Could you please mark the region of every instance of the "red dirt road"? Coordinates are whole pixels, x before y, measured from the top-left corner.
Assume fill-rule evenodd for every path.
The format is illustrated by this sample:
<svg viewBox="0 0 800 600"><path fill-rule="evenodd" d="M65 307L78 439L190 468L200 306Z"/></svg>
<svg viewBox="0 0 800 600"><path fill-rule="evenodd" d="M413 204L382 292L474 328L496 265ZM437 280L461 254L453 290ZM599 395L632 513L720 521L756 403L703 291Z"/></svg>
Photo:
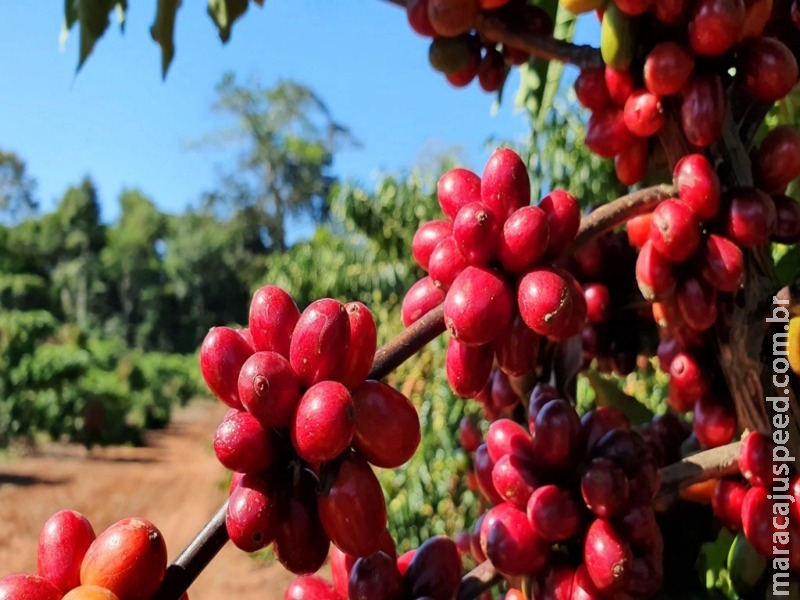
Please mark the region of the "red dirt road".
<svg viewBox="0 0 800 600"><path fill-rule="evenodd" d="M36 455L0 463L0 576L15 572L34 572L36 562L36 545L40 529L47 518L59 509L70 508L83 513L90 519L97 533L122 517L139 516L151 520L164 534L171 560L176 556L224 500L225 494L221 487L225 472L215 459L210 444L215 428L226 409L220 403L198 402L177 412L168 430L148 434L146 448L107 448L87 452L81 447L54 445L41 449ZM240 600L280 600L292 577L277 563L266 564L252 559L228 544L190 589L191 600L219 600L225 598Z"/></svg>

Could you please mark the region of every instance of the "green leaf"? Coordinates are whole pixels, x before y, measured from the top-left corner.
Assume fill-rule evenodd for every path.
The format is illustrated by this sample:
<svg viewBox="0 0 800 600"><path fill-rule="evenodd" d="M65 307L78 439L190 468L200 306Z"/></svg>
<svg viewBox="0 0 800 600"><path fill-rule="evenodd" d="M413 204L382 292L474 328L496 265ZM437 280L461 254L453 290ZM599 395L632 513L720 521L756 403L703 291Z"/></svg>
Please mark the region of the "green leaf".
<svg viewBox="0 0 800 600"><path fill-rule="evenodd" d="M729 572L732 586L740 594L750 594L758 585L763 576L768 564L767 559L759 554L746 538L743 532L738 532L730 548L727 560L727 568Z"/></svg>
<svg viewBox="0 0 800 600"><path fill-rule="evenodd" d="M716 540L702 545L698 556L697 569L701 582L712 595L721 595L729 600L738 600L739 597L732 585L729 572L727 568L729 551L734 540L734 536L723 527Z"/></svg>
<svg viewBox="0 0 800 600"><path fill-rule="evenodd" d="M78 0L65 0L64 5L64 19L59 37L59 48L63 51L67 39L70 31L78 19Z"/></svg>
<svg viewBox="0 0 800 600"><path fill-rule="evenodd" d="M246 12L248 5L248 0L208 0L208 12L218 29L220 38L224 44L230 39L233 23Z"/></svg>
<svg viewBox="0 0 800 600"><path fill-rule="evenodd" d="M113 6L111 0L77 0L77 11L80 28L80 49L78 69L79 71L91 53L97 40L104 34L109 25L109 12Z"/></svg>
<svg viewBox="0 0 800 600"><path fill-rule="evenodd" d="M161 48L162 68L162 77L166 78L167 73L175 54L174 39L174 31L177 11L181 4L181 0L158 0L157 14L154 22L150 30L153 40L159 44Z"/></svg>
<svg viewBox="0 0 800 600"><path fill-rule="evenodd" d="M603 377L597 372L589 369L584 375L588 380L595 393L595 401L598 406L605 406L615 408L622 411L630 420L632 424L636 425L651 421L654 415L652 411L631 396L625 393L613 382Z"/></svg>
<svg viewBox="0 0 800 600"><path fill-rule="evenodd" d="M66 30L70 30L78 19L78 0L65 0L64 5L64 27Z"/></svg>
<svg viewBox="0 0 800 600"><path fill-rule="evenodd" d="M790 285L800 277L800 244L796 244L784 252L776 261L776 273L781 286Z"/></svg>

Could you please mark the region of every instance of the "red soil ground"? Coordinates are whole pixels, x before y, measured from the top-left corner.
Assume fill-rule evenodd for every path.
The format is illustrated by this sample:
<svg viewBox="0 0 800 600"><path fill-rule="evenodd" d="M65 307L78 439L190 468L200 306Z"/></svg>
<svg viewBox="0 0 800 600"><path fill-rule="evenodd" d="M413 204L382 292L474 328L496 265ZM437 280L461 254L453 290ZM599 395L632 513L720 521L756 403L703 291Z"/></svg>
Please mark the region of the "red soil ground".
<svg viewBox="0 0 800 600"><path fill-rule="evenodd" d="M164 534L171 560L176 556L225 499L222 487L226 472L215 460L210 444L215 427L226 410L220 403L197 402L175 413L172 425L164 431L149 433L145 448L106 448L90 451L71 445L50 445L22 458L0 462L0 576L15 572L34 572L36 562L36 545L40 529L47 518L59 509L70 508L85 514L98 532L123 517L138 516L151 520ZM280 565L252 559L228 544L190 589L191 600L280 600L292 577Z"/></svg>

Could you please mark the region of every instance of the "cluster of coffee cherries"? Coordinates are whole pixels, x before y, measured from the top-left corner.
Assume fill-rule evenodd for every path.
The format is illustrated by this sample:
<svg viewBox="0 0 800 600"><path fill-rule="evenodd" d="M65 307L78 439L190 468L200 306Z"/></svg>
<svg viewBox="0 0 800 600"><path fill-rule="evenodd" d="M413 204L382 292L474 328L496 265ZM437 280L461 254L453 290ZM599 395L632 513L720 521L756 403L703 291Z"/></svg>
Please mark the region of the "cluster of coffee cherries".
<svg viewBox="0 0 800 600"><path fill-rule="evenodd" d="M163 580L167 566L167 551L163 536L153 524L142 518L126 518L114 524L97 536L90 522L84 515L72 510L61 510L50 517L45 523L38 540L36 574L13 574L0 578L0 600L149 600L155 595ZM180 600L188 600L188 594L184 594Z"/></svg>
<svg viewBox="0 0 800 600"><path fill-rule="evenodd" d="M741 476L736 478L724 478L717 482L712 498L712 505L716 517L730 532L743 532L748 542L761 556L786 561L783 570L790 570L796 573L800 572L800 477L795 473L793 462L779 461L772 455L775 446L770 438L758 432L751 432L743 438L738 462ZM787 452L782 458L791 458Z"/></svg>
<svg viewBox="0 0 800 600"><path fill-rule="evenodd" d="M522 49L492 42L474 31L477 20L482 11L486 17L498 19L511 26L517 33L527 33L541 37L552 37L554 26L552 18L538 6L528 4L527 0L409 0L406 4L409 23L413 30L424 37L433 38L429 50L429 60L433 68L444 75L449 83L455 87L465 87L477 78L480 86L485 92L495 92L502 87L510 67L521 65L529 60L530 55Z"/></svg>
<svg viewBox="0 0 800 600"><path fill-rule="evenodd" d="M594 153L605 158L614 158L618 178L624 185L632 185L644 179L647 170L650 138L659 133L668 117L674 96L675 116L689 145L704 149L720 139L727 113L735 108L729 107L726 92L730 68L736 71L731 84L755 101L775 102L787 96L799 79L796 55L800 55L800 30L793 24L791 0L734 0L723 2L715 0L612 0L561 0L564 6L578 13L597 9L602 18L601 47L606 68L585 69L575 82L575 92L580 103L593 112L587 127L586 145ZM645 35L636 36L636 32L649 32Z"/></svg>
<svg viewBox="0 0 800 600"><path fill-rule="evenodd" d="M530 183L525 164L513 150L501 147L492 154L481 176L460 167L442 175L437 190L439 203L446 218L425 223L416 232L412 245L414 260L429 274L410 288L403 301L402 312L404 324L409 325L443 302L445 323L451 335L446 356L447 377L455 393L466 398L474 398L483 390L490 376L495 356L501 369L510 376L521 376L531 372L535 366L540 337L562 341L580 333L586 317L586 304L581 287L570 273L554 265L574 239L580 224L580 210L575 198L566 191L554 190L536 206L530 205Z"/></svg>
<svg viewBox="0 0 800 600"><path fill-rule="evenodd" d="M418 548L397 556L395 545L390 535L384 534L380 550L368 556L355 558L333 548L330 560L332 583L317 575L299 577L291 583L284 596L285 600L416 600L428 599L441 600L450 600L455 597L460 587L463 568L461 554L455 542L444 536L436 536L429 539Z"/></svg>
<svg viewBox="0 0 800 600"><path fill-rule="evenodd" d="M499 572L508 577L533 576L543 598L603 597L622 592L637 597L649 597L661 587L663 543L652 504L659 487L658 468L675 456L687 432L674 416L658 417L642 431L634 431L624 413L612 408L597 408L580 418L573 407L551 386L539 383L532 391L527 411L528 429L511 419L501 418L490 424L484 443L473 421L463 420L460 439L465 450L472 453L475 477L480 493L494 506L478 519L470 537L470 553L477 562L488 559Z"/></svg>
<svg viewBox="0 0 800 600"><path fill-rule="evenodd" d="M330 542L343 551L359 558L377 551L386 525L386 506L381 487L370 465L394 469L409 460L420 442L420 425L415 408L405 396L381 381L367 380L376 350L376 325L368 307L358 302L343 304L331 298L314 301L301 313L291 296L279 287L266 285L255 293L249 309L249 328L238 331L227 327L211 328L200 349L201 372L210 390L231 408L216 431L213 448L219 461L233 472L226 522L229 537L238 548L252 553L274 542L274 552L285 567L296 574L317 572L327 558Z"/></svg>
<svg viewBox="0 0 800 600"><path fill-rule="evenodd" d="M771 242L796 243L800 238L800 204L785 196L771 196L757 188L738 188L722 191L719 179L712 165L703 154L691 154L683 157L674 168L673 183L678 196L661 202L652 213L634 218L627 223L627 232L631 245L639 249L636 265L636 279L642 295L652 302L653 317L663 333L658 353L662 369L671 375L669 403L676 412L694 411L695 434L705 447L714 447L730 443L736 434L737 426L734 406L708 353L704 334L713 328L718 318L718 305L740 290L744 279L744 250ZM785 129L776 129L769 136L784 136ZM800 175L800 159L796 171L793 176ZM784 179L782 186L786 186L791 179ZM773 144L768 136L764 144Z"/></svg>
<svg viewBox="0 0 800 600"><path fill-rule="evenodd" d="M593 362L597 371L625 376L631 373L639 366L640 356L649 352L644 341L651 337L655 338L656 333L649 307L643 304L641 294L633 276L638 251L629 244L625 230L619 230L606 233L577 248L569 259L568 268L575 276L583 287L587 308L587 320L582 332L584 359L587 366Z"/></svg>

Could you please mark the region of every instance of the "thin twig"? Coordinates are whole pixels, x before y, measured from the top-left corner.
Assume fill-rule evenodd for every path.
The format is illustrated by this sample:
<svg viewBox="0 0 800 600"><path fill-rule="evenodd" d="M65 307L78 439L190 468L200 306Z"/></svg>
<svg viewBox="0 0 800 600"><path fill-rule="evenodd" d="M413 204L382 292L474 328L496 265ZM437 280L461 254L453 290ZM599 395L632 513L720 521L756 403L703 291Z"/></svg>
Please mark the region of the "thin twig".
<svg viewBox="0 0 800 600"><path fill-rule="evenodd" d="M632 218L650 212L662 201L675 195L675 189L669 185L663 184L640 190L619 198L594 210L582 219L579 231L567 252L570 253L602 234L623 224Z"/></svg>
<svg viewBox="0 0 800 600"><path fill-rule="evenodd" d="M546 35L535 34L528 32L514 31L515 22L504 22L495 16L489 17L480 14L476 22L475 29L488 40L528 52L530 55L550 60L554 60L584 68L596 68L603 67L604 63L599 49L585 45L578 45ZM390 3L405 8L406 0L385 0Z"/></svg>
<svg viewBox="0 0 800 600"><path fill-rule="evenodd" d="M495 17L491 18L480 16L477 21L476 28L478 32L493 42L509 46L526 52L533 56L577 66L582 69L587 68L599 68L605 66L599 50L594 47L586 45L578 45L549 36L534 34L527 32L513 31L513 23L506 23Z"/></svg>

